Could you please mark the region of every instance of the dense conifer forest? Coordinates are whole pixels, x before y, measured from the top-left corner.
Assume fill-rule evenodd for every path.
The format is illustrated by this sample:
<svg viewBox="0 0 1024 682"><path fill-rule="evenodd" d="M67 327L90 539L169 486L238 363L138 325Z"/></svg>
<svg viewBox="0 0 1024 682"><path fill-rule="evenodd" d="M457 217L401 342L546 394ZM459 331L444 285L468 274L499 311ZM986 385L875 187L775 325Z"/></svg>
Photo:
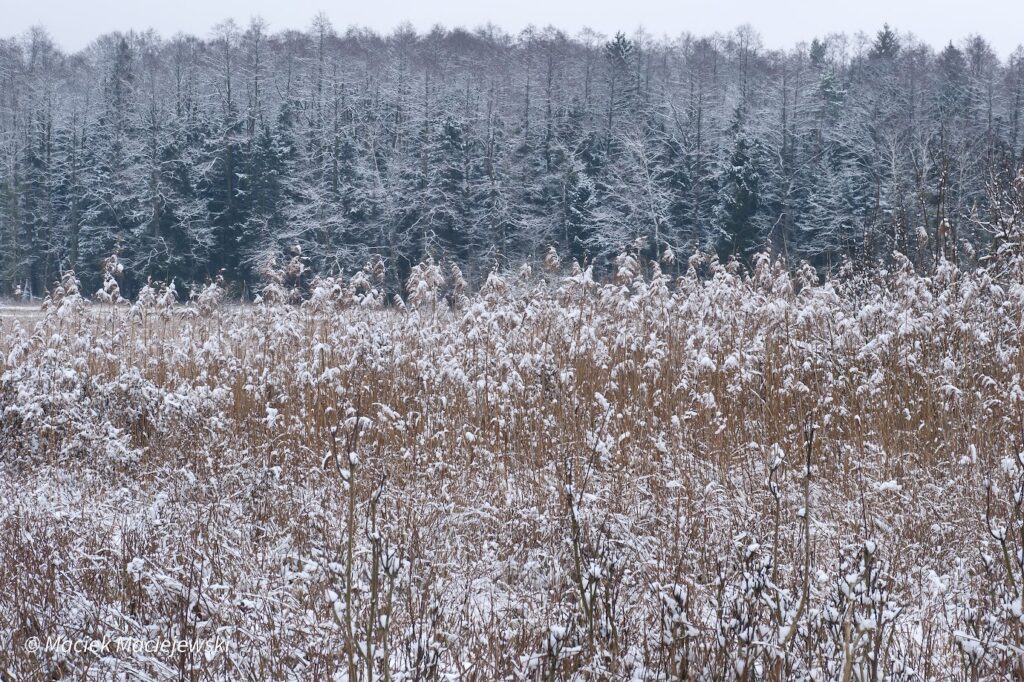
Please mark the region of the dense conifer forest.
<svg viewBox="0 0 1024 682"><path fill-rule="evenodd" d="M350 274L372 260L383 259L392 289L425 257L456 264L477 284L492 270L542 258L552 245L565 261L593 262L598 273L626 249L674 267L699 250L745 261L762 249L825 271L844 261L875 264L899 252L924 271L945 259L970 268L1004 240L1005 204L1021 165L1024 51L998 56L982 36L934 48L885 25L874 35L823 35L785 50L768 50L749 26L721 35L656 38L648 34L567 34L547 27L510 35L494 28L398 30L389 35L334 27L320 16L304 31L271 32L263 22L218 24L207 36L162 37L153 32L102 35L83 51L68 55L41 29L0 41L0 294L42 295L66 270L74 270L88 292L100 287L104 259L116 253L124 267L121 288L130 296L148 279L174 282L182 294L219 274L241 294L255 290L267 265L300 254L308 276Z"/></svg>

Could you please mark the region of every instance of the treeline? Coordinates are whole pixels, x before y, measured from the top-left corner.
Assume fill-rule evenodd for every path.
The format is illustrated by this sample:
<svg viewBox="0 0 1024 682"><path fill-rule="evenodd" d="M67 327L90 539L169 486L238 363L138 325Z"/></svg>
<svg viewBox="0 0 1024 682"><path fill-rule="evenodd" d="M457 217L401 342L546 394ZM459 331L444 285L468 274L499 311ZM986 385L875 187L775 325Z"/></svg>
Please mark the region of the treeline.
<svg viewBox="0 0 1024 682"><path fill-rule="evenodd" d="M168 40L151 33L105 34L82 52L64 55L41 28L0 42L0 294L41 293L65 270L74 269L88 289L100 286L103 259L116 252L124 266L122 289L130 294L149 278L176 281L180 292L219 273L239 287L254 287L264 266L301 250L310 273L348 273L379 256L396 282L426 256L458 263L468 278L477 280L495 267L540 258L553 245L563 258L602 264L626 248L671 263L699 250L746 259L762 248L827 269L843 260L877 262L900 250L922 269L944 258L970 264L990 251L1004 215L998 198L1011 190L1023 154L1024 50L1002 61L981 36L936 50L886 26L874 36L829 35L784 51L767 50L747 26L725 35L656 40L645 34L605 36L586 31L573 38L551 28L511 35L495 30L398 30L387 37L356 29L341 33L319 16L307 31L270 33L259 19L243 29L227 21L205 39L180 35Z"/></svg>

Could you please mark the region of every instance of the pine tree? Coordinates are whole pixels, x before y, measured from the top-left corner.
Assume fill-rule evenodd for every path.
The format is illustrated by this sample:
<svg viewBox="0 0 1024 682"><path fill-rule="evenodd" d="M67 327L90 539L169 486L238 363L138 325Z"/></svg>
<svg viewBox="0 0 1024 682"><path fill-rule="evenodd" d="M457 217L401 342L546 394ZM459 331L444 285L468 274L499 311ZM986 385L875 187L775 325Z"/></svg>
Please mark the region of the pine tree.
<svg viewBox="0 0 1024 682"><path fill-rule="evenodd" d="M759 167L759 145L740 132L735 139L732 155L722 174L719 206L717 219L719 234L717 249L722 260L733 256L749 266L753 254L764 245L765 235L757 220L761 202L762 171Z"/></svg>
<svg viewBox="0 0 1024 682"><path fill-rule="evenodd" d="M888 24L885 24L881 30L877 34L870 52L871 59L895 59L900 53L901 45L898 37Z"/></svg>

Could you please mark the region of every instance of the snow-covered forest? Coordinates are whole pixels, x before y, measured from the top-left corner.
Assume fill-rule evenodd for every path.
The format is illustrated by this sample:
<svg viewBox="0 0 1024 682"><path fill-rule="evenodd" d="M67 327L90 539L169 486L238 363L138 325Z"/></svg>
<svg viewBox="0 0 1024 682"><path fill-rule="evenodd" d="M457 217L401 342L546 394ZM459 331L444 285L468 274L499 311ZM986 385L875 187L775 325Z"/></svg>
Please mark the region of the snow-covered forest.
<svg viewBox="0 0 1024 682"><path fill-rule="evenodd" d="M1024 49L1000 56L979 36L935 48L885 25L873 34L823 35L785 50L767 49L751 27L713 36L624 34L399 29L387 36L332 27L321 14L304 32L222 23L204 37L111 33L68 55L41 28L0 41L0 680L332 680L336 682L782 680L855 682L1024 679L1024 121Z"/></svg>
<svg viewBox="0 0 1024 682"><path fill-rule="evenodd" d="M239 294L252 290L264 265L301 247L310 275L350 274L378 255L387 264L393 292L422 258L458 264L472 284L494 268L538 260L553 245L563 257L607 268L610 258L641 237L646 256L656 259L670 249L681 263L698 249L743 259L762 248L825 270L846 259L874 263L902 252L916 267L931 267L943 258L971 268L998 240L997 198L1015 177L1024 144L1024 51L1000 59L981 36L936 48L884 26L875 35L824 35L786 50L767 50L751 27L713 36L567 35L549 28L509 35L497 29L373 32L334 28L321 16L306 31L271 32L258 20L245 27L223 22L204 37L139 33L103 35L80 53L66 54L41 29L0 41L0 294L43 294L66 270L75 270L89 292L99 287L103 259L117 252L124 267L123 291L133 295L146 280L175 281L182 293L220 273Z"/></svg>

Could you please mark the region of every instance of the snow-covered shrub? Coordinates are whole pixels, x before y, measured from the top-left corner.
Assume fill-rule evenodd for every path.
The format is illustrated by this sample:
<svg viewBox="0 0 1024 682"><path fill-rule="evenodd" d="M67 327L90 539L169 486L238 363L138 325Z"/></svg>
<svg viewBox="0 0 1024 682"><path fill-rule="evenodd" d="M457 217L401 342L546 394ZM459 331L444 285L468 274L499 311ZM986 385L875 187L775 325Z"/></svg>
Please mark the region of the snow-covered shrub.
<svg viewBox="0 0 1024 682"><path fill-rule="evenodd" d="M172 285L146 284L134 305L98 310L85 304L71 272L52 291L37 322L0 321L0 669L15 679L49 676L240 679L696 679L1005 679L1021 675L1024 494L1020 417L1024 404L1024 288L1001 268L966 272L945 261L923 275L907 260L880 277L841 268L823 282L810 266L791 273L765 255L749 271L693 256L676 281L636 249L619 263L623 282L602 283L589 266L528 281L495 273L474 293L459 270L429 260L413 269L403 300L384 306L384 273L376 262L352 276L313 280L304 305L235 306L224 302L219 285L180 306ZM123 651L93 659L25 649L30 637L221 640L220 648L193 657ZM297 292L282 269L277 281L283 305Z"/></svg>

